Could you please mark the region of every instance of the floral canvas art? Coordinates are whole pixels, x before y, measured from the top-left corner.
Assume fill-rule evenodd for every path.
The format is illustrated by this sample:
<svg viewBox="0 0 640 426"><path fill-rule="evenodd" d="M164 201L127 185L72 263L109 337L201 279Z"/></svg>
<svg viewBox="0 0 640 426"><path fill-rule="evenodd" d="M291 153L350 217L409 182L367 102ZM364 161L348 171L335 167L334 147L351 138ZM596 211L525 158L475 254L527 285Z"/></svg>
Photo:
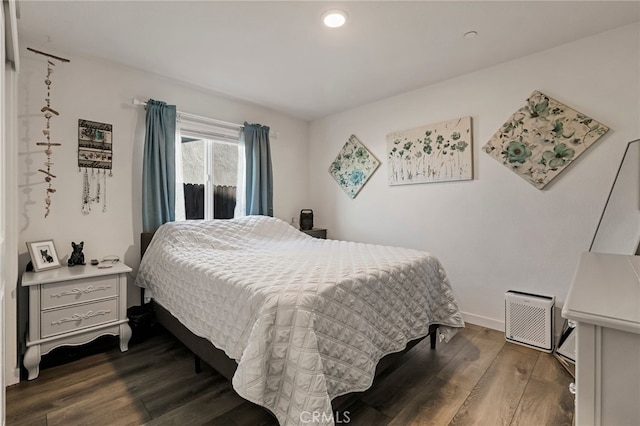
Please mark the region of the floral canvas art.
<svg viewBox="0 0 640 426"><path fill-rule="evenodd" d="M388 158L388 180L390 185L465 180L473 179L471 117L463 117L457 119L413 129L391 133L387 135Z"/></svg>
<svg viewBox="0 0 640 426"><path fill-rule="evenodd" d="M367 149L358 139L355 135L351 135L329 168L329 172L340 186L350 198L355 198L365 184L379 166L380 162Z"/></svg>
<svg viewBox="0 0 640 426"><path fill-rule="evenodd" d="M534 91L526 101L525 105L513 114L483 147L484 151L540 190L544 187L609 130L607 126L553 99L538 91Z"/></svg>

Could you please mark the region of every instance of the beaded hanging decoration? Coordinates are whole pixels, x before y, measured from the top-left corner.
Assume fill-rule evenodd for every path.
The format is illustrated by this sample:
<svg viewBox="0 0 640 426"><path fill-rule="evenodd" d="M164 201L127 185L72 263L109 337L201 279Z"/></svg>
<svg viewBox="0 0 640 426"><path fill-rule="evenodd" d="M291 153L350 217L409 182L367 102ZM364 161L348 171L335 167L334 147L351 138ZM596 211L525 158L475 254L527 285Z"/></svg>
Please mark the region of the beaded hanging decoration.
<svg viewBox="0 0 640 426"><path fill-rule="evenodd" d="M106 170L109 170L109 176L112 176L112 125L86 120L78 119L78 166L80 172L84 167L83 180L82 201L81 210L84 215L90 214L92 204L99 204L102 200L102 211L106 213L107 207L106 202L107 174ZM88 169L92 169L90 175Z"/></svg>
<svg viewBox="0 0 640 426"><path fill-rule="evenodd" d="M44 179L47 184L45 202L45 219L50 214L52 201L51 195L56 192L51 181L57 177L51 171L51 167L54 163L50 160L53 153L52 146L59 146L62 144L51 142L51 119L55 116L59 116L59 112L51 107L51 91L52 83L51 76L55 64L51 59L63 62L70 62L70 60L46 53L27 47L29 51L48 57L47 64L47 73L44 82L47 89L47 93L45 99L45 105L41 109L46 121L46 127L41 131L46 138L46 142L37 142L36 145L45 147L46 162L44 163L45 169L39 169L37 170L45 175Z"/></svg>

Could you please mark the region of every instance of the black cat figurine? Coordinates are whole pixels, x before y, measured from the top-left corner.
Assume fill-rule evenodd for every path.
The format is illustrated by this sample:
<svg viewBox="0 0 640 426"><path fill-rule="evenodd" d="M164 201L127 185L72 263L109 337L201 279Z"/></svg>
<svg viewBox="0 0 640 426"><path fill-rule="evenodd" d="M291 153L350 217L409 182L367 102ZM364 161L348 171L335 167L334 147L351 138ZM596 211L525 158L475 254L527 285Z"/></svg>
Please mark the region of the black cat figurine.
<svg viewBox="0 0 640 426"><path fill-rule="evenodd" d="M73 250L70 256L67 263L69 267L77 265L85 265L84 255L82 251L83 249L84 243L83 241L78 244L71 242Z"/></svg>

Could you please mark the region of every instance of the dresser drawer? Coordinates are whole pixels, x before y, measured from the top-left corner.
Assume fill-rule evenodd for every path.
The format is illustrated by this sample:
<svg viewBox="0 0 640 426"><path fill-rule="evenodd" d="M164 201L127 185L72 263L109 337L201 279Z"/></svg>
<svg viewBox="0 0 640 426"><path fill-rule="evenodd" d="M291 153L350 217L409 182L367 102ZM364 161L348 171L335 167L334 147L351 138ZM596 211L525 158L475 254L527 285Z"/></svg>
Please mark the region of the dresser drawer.
<svg viewBox="0 0 640 426"><path fill-rule="evenodd" d="M117 276L104 276L70 281L57 284L50 284L43 286L41 293L41 309L45 309L62 306L90 301L103 298L117 296Z"/></svg>
<svg viewBox="0 0 640 426"><path fill-rule="evenodd" d="M118 319L118 298L112 298L94 302L71 306L64 308L41 312L41 338L45 338L51 336L81 329L115 321Z"/></svg>

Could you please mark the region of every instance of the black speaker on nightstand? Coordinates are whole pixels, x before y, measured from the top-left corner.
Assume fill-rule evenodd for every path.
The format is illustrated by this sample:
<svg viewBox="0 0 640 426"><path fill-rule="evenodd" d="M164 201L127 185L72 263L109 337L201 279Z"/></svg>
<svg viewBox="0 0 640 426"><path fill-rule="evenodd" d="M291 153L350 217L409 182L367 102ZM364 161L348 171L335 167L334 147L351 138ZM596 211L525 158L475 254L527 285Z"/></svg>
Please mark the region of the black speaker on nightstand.
<svg viewBox="0 0 640 426"><path fill-rule="evenodd" d="M309 209L303 209L300 213L300 219L299 221L301 230L311 230L313 227L313 211Z"/></svg>

